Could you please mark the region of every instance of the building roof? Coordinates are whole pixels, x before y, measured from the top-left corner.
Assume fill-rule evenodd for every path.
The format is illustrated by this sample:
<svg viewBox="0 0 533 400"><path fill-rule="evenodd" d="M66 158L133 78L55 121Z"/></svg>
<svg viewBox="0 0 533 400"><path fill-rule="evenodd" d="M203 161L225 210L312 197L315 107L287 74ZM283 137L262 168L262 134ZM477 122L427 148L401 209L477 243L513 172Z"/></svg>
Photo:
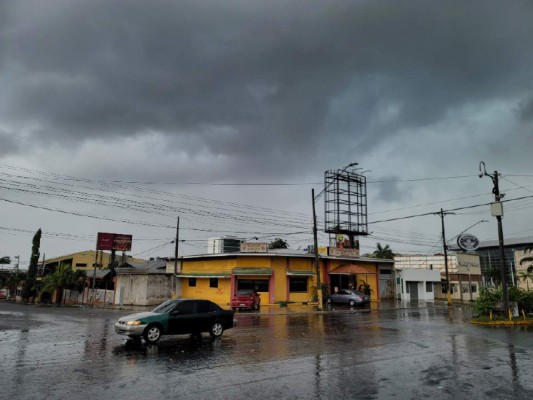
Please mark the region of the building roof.
<svg viewBox="0 0 533 400"><path fill-rule="evenodd" d="M504 238L504 247L516 247L520 248L525 247L533 247L533 235L528 237L516 238ZM479 245L477 250L480 250L492 248L499 248L499 240L486 240L484 241L480 241ZM455 243L450 245L450 248L455 251L462 251Z"/></svg>
<svg viewBox="0 0 533 400"><path fill-rule="evenodd" d="M264 276L268 276L272 275L272 269L270 268L258 267L250 267L246 268L234 268L233 270L233 274L236 275L247 275Z"/></svg>
<svg viewBox="0 0 533 400"><path fill-rule="evenodd" d="M102 279L112 272L108 269L101 270L97 269L96 271L86 271L86 276L88 279L92 279L94 275L95 279Z"/></svg>
<svg viewBox="0 0 533 400"><path fill-rule="evenodd" d="M44 262L45 265L66 260L72 259L78 256L82 257L86 257L88 256L94 259L96 254L96 250L84 250L86 251L81 251L64 255L47 259L45 257ZM127 260L131 260L137 262L145 261L142 259L134 258L130 256L126 256ZM105 257L110 257L111 253L106 251L102 251ZM116 258L119 262L122 256L122 255L117 253Z"/></svg>
<svg viewBox="0 0 533 400"><path fill-rule="evenodd" d="M165 260L159 259L142 262L137 262L129 261L123 266L116 268L117 275L124 274L166 274L166 264Z"/></svg>
<svg viewBox="0 0 533 400"><path fill-rule="evenodd" d="M239 252L229 253L207 254L191 255L180 257L178 258L185 260L208 258L225 258L248 257L288 257L314 259L315 255L303 250L302 251L289 249L270 249L266 252L257 252L259 253L251 252L243 253ZM335 260L339 260L367 262L382 264L394 264L394 259L382 259L367 257L346 257L323 255L319 255L319 259ZM169 258L169 260L173 260L173 258Z"/></svg>

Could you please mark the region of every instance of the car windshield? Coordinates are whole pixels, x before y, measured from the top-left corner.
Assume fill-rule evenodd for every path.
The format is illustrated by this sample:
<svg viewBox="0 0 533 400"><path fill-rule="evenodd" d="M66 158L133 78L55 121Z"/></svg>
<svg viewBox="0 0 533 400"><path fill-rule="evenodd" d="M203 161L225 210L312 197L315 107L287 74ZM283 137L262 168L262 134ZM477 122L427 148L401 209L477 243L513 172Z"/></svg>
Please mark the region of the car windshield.
<svg viewBox="0 0 533 400"><path fill-rule="evenodd" d="M253 294L253 291L250 289L246 289L242 290L238 290L237 294L238 296L251 295Z"/></svg>
<svg viewBox="0 0 533 400"><path fill-rule="evenodd" d="M167 301L161 304L157 307L152 310L152 312L157 313L167 313L173 309L176 303L172 300L167 300Z"/></svg>

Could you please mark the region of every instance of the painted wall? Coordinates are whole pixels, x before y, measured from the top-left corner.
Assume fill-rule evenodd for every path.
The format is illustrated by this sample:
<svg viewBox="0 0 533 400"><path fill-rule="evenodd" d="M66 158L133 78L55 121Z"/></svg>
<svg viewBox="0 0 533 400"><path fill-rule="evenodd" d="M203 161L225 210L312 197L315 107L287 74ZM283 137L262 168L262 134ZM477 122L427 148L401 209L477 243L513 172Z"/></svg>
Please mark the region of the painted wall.
<svg viewBox="0 0 533 400"><path fill-rule="evenodd" d="M430 301L435 299L436 289L440 290L440 285L435 284L440 281L440 272L435 270L419 269L405 269L397 272L397 278L401 281L397 286L397 296L403 300L412 300L412 295L408 291L408 282L416 282L417 288L418 300L423 300ZM426 282L432 282L432 292L426 292Z"/></svg>
<svg viewBox="0 0 533 400"><path fill-rule="evenodd" d="M230 296L231 280L228 278L218 278L218 288L210 288L210 278L196 278L196 286L189 286L189 278L181 278L181 298L197 298L208 299L225 308L230 305Z"/></svg>
<svg viewBox="0 0 533 400"><path fill-rule="evenodd" d="M196 275L196 287L189 287L189 277L178 278L178 287L182 287L178 293L178 297L193 298L204 298L209 299L222 306L229 306L232 292L232 278L219 278L218 288L209 288L209 275L218 274L231 274L234 268L270 268L273 276L245 276L241 275L233 277L235 287L238 279L268 279L270 292L260 292L262 305L288 301L299 302L311 302L316 294L316 276L308 276L307 292L290 292L289 284L288 271L301 271L310 272L314 271L314 259L309 258L270 256L247 256L226 258L220 257L201 259L184 259L180 264L180 272L184 275ZM356 261L356 263L363 266L368 270L370 274L363 274L355 276L358 286L362 281L369 284L371 289L371 300L379 299L379 289L376 263L371 263ZM330 271L339 265L347 263L347 260L330 260ZM321 271L321 282L326 283L323 265Z"/></svg>
<svg viewBox="0 0 533 400"><path fill-rule="evenodd" d="M124 296L123 305L137 305L141 306L150 305L156 305L161 303L171 297L172 285L171 277L167 275L155 274L148 274L144 275L138 274L118 274L117 279L114 304L120 304L119 295L122 289Z"/></svg>

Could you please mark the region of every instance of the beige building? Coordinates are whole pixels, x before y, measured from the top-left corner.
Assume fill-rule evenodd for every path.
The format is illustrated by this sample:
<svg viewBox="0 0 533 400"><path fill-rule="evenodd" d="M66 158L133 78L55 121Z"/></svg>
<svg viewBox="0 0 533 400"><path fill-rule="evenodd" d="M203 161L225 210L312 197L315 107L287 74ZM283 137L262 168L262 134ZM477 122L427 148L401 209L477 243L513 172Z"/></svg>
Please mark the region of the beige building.
<svg viewBox="0 0 533 400"><path fill-rule="evenodd" d="M514 255L515 260L516 282L519 287L526 290L533 289L533 281L528 278L524 280L524 275L526 274L529 267L533 267L533 261L528 260L530 257L533 258L533 250L515 250Z"/></svg>

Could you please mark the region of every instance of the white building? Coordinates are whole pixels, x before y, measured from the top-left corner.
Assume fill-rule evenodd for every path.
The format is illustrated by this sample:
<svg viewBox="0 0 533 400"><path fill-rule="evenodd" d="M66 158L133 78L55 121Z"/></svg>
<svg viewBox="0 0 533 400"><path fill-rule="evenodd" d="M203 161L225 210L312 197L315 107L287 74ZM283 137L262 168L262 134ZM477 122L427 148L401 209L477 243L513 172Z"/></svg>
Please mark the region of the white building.
<svg viewBox="0 0 533 400"><path fill-rule="evenodd" d="M446 299L446 269L444 255L440 254L431 256L420 255L406 256L394 256L394 266L397 275L397 297L404 299L410 300L410 293L407 297L407 290L416 285L418 288L426 284L423 282L429 282L428 277L433 279L434 274L419 273L422 271L436 271L440 276L440 282L433 281L435 299ZM459 300L463 301L474 300L478 297L481 278L481 273L479 256L475 254L448 252L448 278L450 283L451 295L452 300ZM398 278L399 271L404 275L403 278ZM411 270L415 271L406 276L405 273ZM400 279L407 279L403 285ZM429 292L426 292L425 297L429 296ZM404 290L403 294L401 291L402 287Z"/></svg>
<svg viewBox="0 0 533 400"><path fill-rule="evenodd" d="M213 254L232 253L240 251L240 244L244 241L236 237L228 236L223 237L209 238L208 241L208 249L207 254Z"/></svg>
<svg viewBox="0 0 533 400"><path fill-rule="evenodd" d="M435 290L436 288L440 289L441 278L439 270L422 269L418 268L409 268L404 270L397 270L396 273L397 282L396 289L396 298L403 300L409 300L414 301L418 300L431 301L435 299Z"/></svg>

